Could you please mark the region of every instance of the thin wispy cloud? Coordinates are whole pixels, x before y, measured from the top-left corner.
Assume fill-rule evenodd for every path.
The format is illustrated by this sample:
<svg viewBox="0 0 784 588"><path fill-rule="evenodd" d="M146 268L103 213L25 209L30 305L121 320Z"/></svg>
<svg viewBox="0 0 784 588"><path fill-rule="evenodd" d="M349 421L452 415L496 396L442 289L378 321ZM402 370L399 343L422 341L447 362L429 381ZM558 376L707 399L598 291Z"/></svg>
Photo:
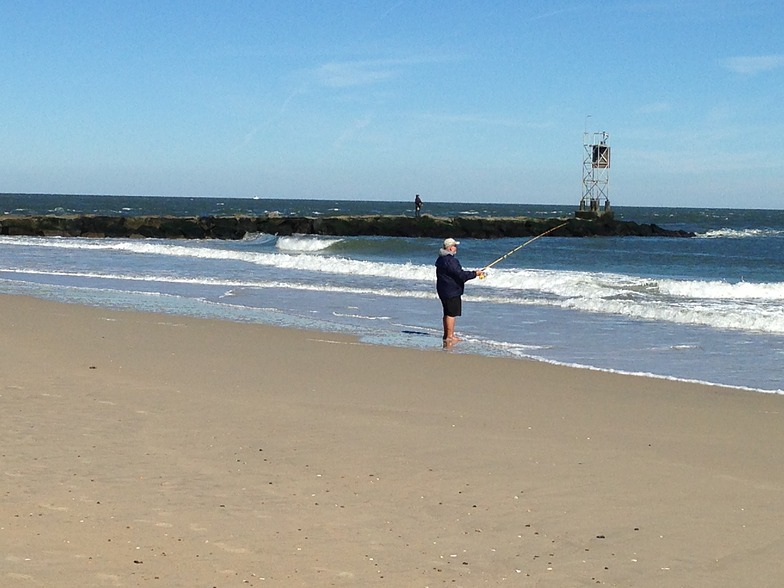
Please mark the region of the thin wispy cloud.
<svg viewBox="0 0 784 588"><path fill-rule="evenodd" d="M398 77L400 73L398 66L394 62L376 61L359 61L355 62L334 62L321 65L316 72L316 79L322 85L333 88L343 88L372 85Z"/></svg>
<svg viewBox="0 0 784 588"><path fill-rule="evenodd" d="M333 149L337 151L343 148L344 145L352 141L366 128L371 125L373 118L371 114L367 114L355 120L354 120L348 128L346 128L336 140L333 145Z"/></svg>
<svg viewBox="0 0 784 588"><path fill-rule="evenodd" d="M525 121L517 118L492 116L477 114L458 114L436 113L423 113L418 116L422 121L436 122L440 124L469 125L477 125L487 127L530 128L547 128L551 126L550 123Z"/></svg>
<svg viewBox="0 0 784 588"><path fill-rule="evenodd" d="M683 0L647 0L643 1L629 2L622 7L626 12L641 13L645 14L652 13L668 13L672 14L676 12L690 11L690 7L688 3L684 3Z"/></svg>
<svg viewBox="0 0 784 588"><path fill-rule="evenodd" d="M652 169L658 168L667 169L668 173L679 174L699 174L733 172L747 172L771 169L775 169L778 163L771 159L768 153L762 151L742 153L729 152L712 153L696 152L684 149L678 150L648 150L637 149L629 150L624 154L629 165Z"/></svg>
<svg viewBox="0 0 784 588"><path fill-rule="evenodd" d="M535 14L525 20L529 22L547 19L565 14L576 12L581 10L584 8L581 6L574 6L561 9L558 9L543 13Z"/></svg>
<svg viewBox="0 0 784 588"><path fill-rule="evenodd" d="M289 93L279 108L277 113L268 117L262 122L254 125L244 136L241 142L235 146L231 151L232 154L235 154L249 146L255 139L258 133L264 128L272 124L275 120L279 120L283 118L290 103L294 101L296 97L305 92L305 87L300 87Z"/></svg>
<svg viewBox="0 0 784 588"><path fill-rule="evenodd" d="M751 56L738 56L725 59L721 63L722 66L736 73L744 75L753 75L782 68L784 68L784 54L775 54L771 55Z"/></svg>
<svg viewBox="0 0 784 588"><path fill-rule="evenodd" d="M672 110L672 105L667 102L653 102L641 106L636 110L640 114L655 114L660 113L667 112Z"/></svg>
<svg viewBox="0 0 784 588"><path fill-rule="evenodd" d="M453 57L439 56L425 56L419 57L365 60L361 60L324 63L315 69L314 75L317 82L321 85L334 88L344 88L373 85L397 78L405 74L405 70L410 67L455 61Z"/></svg>

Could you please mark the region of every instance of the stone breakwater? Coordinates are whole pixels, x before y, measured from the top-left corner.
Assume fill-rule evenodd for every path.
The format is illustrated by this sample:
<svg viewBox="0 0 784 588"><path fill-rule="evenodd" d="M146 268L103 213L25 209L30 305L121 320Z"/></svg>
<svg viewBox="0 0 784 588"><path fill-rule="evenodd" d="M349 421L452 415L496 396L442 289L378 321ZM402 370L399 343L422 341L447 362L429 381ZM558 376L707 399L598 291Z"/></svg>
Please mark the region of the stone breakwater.
<svg viewBox="0 0 784 588"><path fill-rule="evenodd" d="M213 239L236 240L251 234L263 233L281 235L304 234L334 236L377 236L442 238L446 236L484 239L534 236L565 222L565 226L552 231L551 236L586 237L602 236L675 237L690 237L695 235L685 231L665 229L656 225L617 220L610 215L593 219L563 218L495 218L465 217L445 218L426 215L419 218L400 216L335 216L331 217L235 216L172 217L166 216L149 216L53 215L25 216L7 215L0 217L0 235L13 236L46 236L110 238Z"/></svg>

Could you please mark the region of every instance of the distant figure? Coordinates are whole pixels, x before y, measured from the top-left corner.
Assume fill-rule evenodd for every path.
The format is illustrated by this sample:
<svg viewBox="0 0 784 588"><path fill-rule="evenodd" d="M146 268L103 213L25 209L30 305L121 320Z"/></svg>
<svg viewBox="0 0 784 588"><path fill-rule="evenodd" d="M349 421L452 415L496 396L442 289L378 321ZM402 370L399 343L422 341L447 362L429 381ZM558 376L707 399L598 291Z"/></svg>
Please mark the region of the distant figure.
<svg viewBox="0 0 784 588"><path fill-rule="evenodd" d="M443 307L443 343L445 348L449 347L455 342L459 340L454 333L456 317L461 316L462 304L461 297L464 291L464 285L466 281L483 276L482 270L470 271L464 271L456 255L459 242L451 238L446 238L439 252L439 256L435 262L437 282L436 286L438 295Z"/></svg>
<svg viewBox="0 0 784 588"><path fill-rule="evenodd" d="M423 204L421 199L418 193L415 197L415 202L414 200L415 208L415 215L417 218L420 217L420 212Z"/></svg>

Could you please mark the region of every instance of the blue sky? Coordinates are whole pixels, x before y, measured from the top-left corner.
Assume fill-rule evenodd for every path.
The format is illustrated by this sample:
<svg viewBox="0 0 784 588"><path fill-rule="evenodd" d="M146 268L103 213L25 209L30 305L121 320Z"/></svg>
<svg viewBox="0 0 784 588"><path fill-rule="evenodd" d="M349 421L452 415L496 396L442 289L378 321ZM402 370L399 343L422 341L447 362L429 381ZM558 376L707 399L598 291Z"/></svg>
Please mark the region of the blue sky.
<svg viewBox="0 0 784 588"><path fill-rule="evenodd" d="M784 4L781 0L497 1L316 0L220 1L5 1L0 22L0 192L409 200L417 193L432 201L567 203L580 201L584 131L607 131L612 149L609 194L615 205L783 208L784 200Z"/></svg>

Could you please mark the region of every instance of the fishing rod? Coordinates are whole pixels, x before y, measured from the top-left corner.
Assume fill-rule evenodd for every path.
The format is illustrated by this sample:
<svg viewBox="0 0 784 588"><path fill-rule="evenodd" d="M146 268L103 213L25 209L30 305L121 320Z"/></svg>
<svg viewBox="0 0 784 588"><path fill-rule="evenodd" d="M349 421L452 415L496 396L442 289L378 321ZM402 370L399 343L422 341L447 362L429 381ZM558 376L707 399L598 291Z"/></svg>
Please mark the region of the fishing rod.
<svg viewBox="0 0 784 588"><path fill-rule="evenodd" d="M504 255L482 268L483 272L502 261L529 244L546 235L568 224L568 220L539 234L519 245ZM484 275L480 277L484 280Z"/></svg>

